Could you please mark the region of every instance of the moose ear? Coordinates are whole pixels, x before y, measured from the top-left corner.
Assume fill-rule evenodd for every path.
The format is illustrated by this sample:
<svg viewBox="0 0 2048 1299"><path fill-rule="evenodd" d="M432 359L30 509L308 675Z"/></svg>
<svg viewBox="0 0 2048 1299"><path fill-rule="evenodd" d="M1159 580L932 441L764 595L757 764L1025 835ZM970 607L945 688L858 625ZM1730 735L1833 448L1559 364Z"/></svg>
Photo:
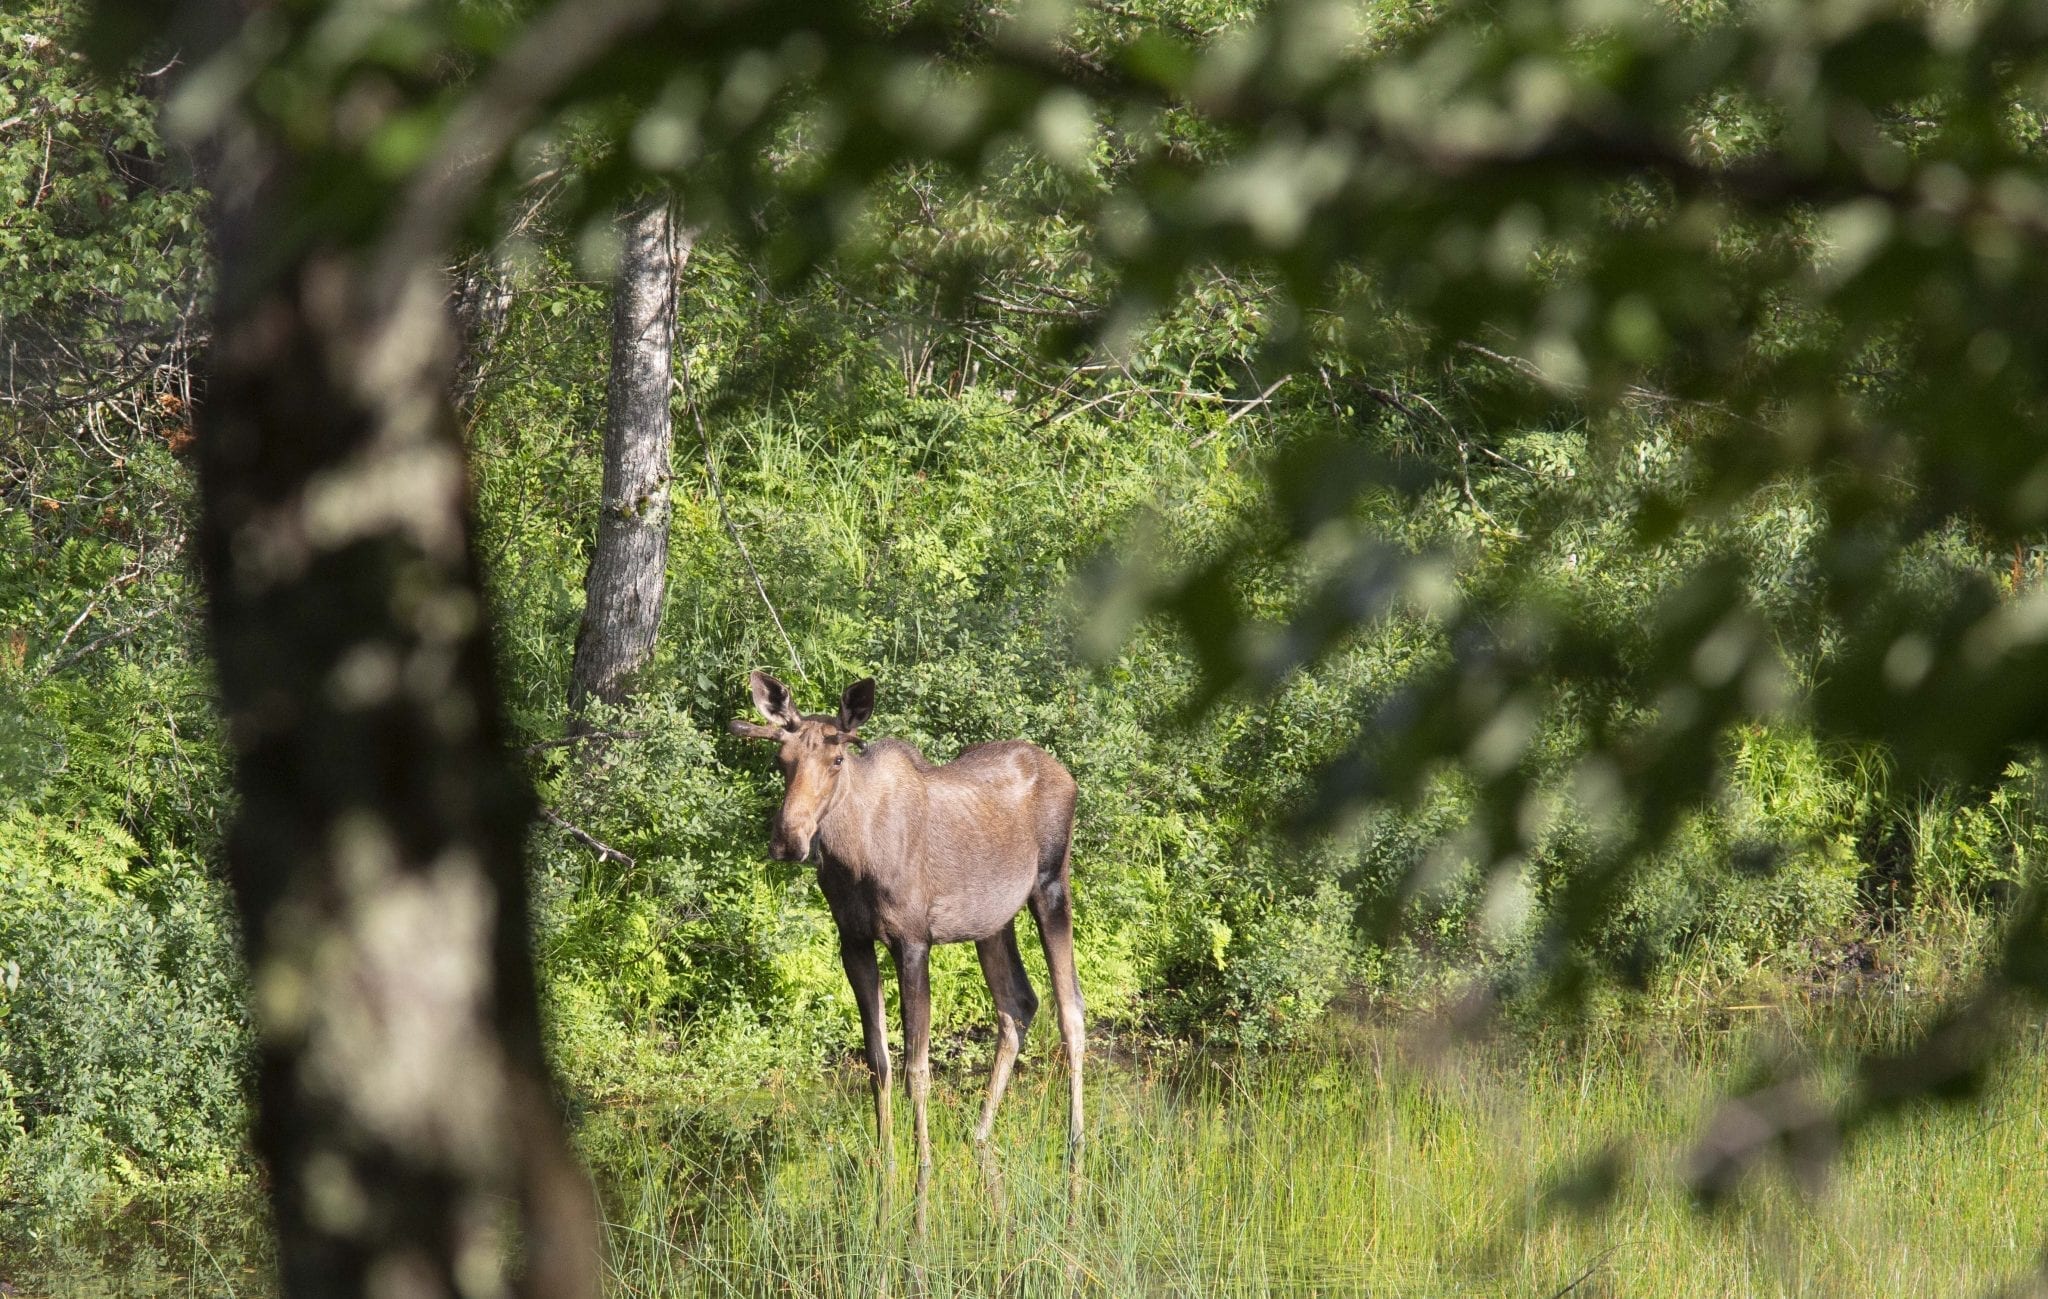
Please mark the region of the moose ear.
<svg viewBox="0 0 2048 1299"><path fill-rule="evenodd" d="M742 738L771 740L780 738L783 733L780 729L738 720L728 722L728 729L731 734Z"/></svg>
<svg viewBox="0 0 2048 1299"><path fill-rule="evenodd" d="M865 678L847 687L842 696L838 719L839 726L842 731L851 733L866 721L873 711L876 697L876 681L872 678Z"/></svg>
<svg viewBox="0 0 2048 1299"><path fill-rule="evenodd" d="M785 684L765 672L753 671L749 678L753 702L763 717L787 730L794 730L800 725L801 719L793 704L790 690Z"/></svg>

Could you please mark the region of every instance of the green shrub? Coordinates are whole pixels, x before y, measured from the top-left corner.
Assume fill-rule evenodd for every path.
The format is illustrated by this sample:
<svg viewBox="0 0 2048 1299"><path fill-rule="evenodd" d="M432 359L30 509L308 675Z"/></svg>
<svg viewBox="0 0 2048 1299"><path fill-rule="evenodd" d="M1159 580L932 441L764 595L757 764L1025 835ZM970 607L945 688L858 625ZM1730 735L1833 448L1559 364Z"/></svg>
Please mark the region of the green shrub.
<svg viewBox="0 0 2048 1299"><path fill-rule="evenodd" d="M0 820L0 1132L0 1232L19 1241L44 1241L113 1211L135 1192L164 1183L223 1187L244 1167L241 1138L247 1041L240 962L221 889L180 858L158 859L139 893L136 843L120 826L102 820L67 826L17 810Z"/></svg>
<svg viewBox="0 0 2048 1299"><path fill-rule="evenodd" d="M2038 871L2048 839L2042 823L2040 798L2041 764L2035 761L2009 763L1989 790L1967 791L1946 785L1925 791L1902 810L1912 848L1913 887L1921 905L1969 908L2005 901Z"/></svg>
<svg viewBox="0 0 2048 1299"><path fill-rule="evenodd" d="M1260 882L1269 877L1256 870L1219 867L1198 872L1201 885L1185 880L1167 911L1169 926L1152 978L1158 1023L1176 1037L1242 1048L1292 1045L1302 1040L1341 989L1357 981L1361 966L1351 898L1331 879L1305 894L1278 893Z"/></svg>

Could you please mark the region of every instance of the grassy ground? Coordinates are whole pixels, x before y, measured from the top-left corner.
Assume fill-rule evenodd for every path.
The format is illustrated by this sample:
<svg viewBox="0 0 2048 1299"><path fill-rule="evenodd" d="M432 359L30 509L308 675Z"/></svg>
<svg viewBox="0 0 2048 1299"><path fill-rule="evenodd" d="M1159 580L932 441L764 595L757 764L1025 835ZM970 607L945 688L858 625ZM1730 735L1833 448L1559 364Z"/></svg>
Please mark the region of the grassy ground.
<svg viewBox="0 0 2048 1299"><path fill-rule="evenodd" d="M1093 1086L1085 1174L1072 1189L1063 1168L1063 1085L1047 1043L1013 1090L985 1165L966 1143L979 1080L963 1070L934 1089L937 1159L920 1236L906 1146L895 1179L877 1186L863 1086L851 1073L840 1085L771 1096L777 1111L757 1137L704 1157L685 1136L647 1115L632 1121L631 1154L609 1178L613 1291L630 1295L1504 1295L1535 1296L1987 1294L2028 1283L2048 1234L2048 1059L2037 1040L1974 1102L1897 1119L1852 1144L1818 1188L1802 1189L1784 1163L1759 1168L1722 1210L1704 1214L1685 1188L1686 1159L1733 1075L1765 1051L1768 1030L1700 1031L1650 1047L1613 1037L1573 1046L1426 1048L1391 1030L1352 1029L1323 1052L1256 1063L1192 1061L1098 1069ZM1820 1051L1812 1081L1820 1093L1840 1091L1841 1072ZM1586 1209L1587 1192L1612 1176L1612 1192L1600 1211Z"/></svg>
<svg viewBox="0 0 2048 1299"><path fill-rule="evenodd" d="M1424 1030L1340 1021L1320 1050L1259 1060L1187 1058L1100 1062L1090 1077L1089 1149L1078 1181L1063 1167L1064 1085L1050 1033L1035 1038L984 1163L966 1142L980 1087L978 1062L944 1070L934 1091L935 1166L920 1234L907 1144L894 1179L877 1179L864 1081L854 1068L732 1098L715 1113L621 1107L586 1116L584 1134L606 1196L610 1293L622 1296L1102 1295L1107 1296L1833 1296L2034 1293L2048 1221L2048 1038L2032 1027L1982 1096L1946 1109L1916 1111L1871 1130L1830 1163L1824 1185L1804 1190L1783 1162L1759 1167L1721 1210L1704 1214L1686 1191L1686 1159L1734 1081L1774 1052L1776 1012L1745 1007L1682 1031L1592 1034L1571 1042L1429 1045ZM0 1270L32 1296L269 1294L245 1204L236 1223L185 1205L131 1220L128 1246L35 1278ZM1844 1046L1897 1035L1902 1004L1874 1002L1801 1022L1810 1082L1822 1097L1842 1090Z"/></svg>

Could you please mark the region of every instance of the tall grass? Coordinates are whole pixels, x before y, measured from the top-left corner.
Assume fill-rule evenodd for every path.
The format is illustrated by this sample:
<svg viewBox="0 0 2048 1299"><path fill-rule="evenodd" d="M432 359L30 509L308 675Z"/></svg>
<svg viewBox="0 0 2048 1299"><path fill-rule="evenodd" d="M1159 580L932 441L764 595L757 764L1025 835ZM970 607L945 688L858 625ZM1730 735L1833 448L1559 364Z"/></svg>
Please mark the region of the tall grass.
<svg viewBox="0 0 2048 1299"><path fill-rule="evenodd" d="M1984 1096L1965 1108L1912 1113L1858 1139L1815 1192L1775 1168L1760 1169L1725 1208L1704 1213L1687 1193L1683 1160L1736 1073L1774 1038L1767 1032L1698 1033L1649 1045L1614 1034L1570 1045L1495 1044L1427 1050L1394 1029L1354 1029L1318 1051L1257 1061L1187 1059L1096 1068L1084 1174L1071 1183L1063 1166L1063 1084L1050 1050L1015 1085L985 1162L967 1144L980 1078L963 1067L934 1088L936 1158L921 1232L907 1147L893 1180L878 1176L860 1078L778 1092L766 1127L707 1158L683 1129L640 1115L625 1159L608 1177L609 1265L614 1292L629 1295L1532 1295L1829 1295L1989 1293L2029 1276L2048 1228L2048 1082L2039 1040L2007 1066ZM1823 1095L1843 1087L1843 1065L1828 1043L1870 1039L1872 1024L1823 1026L1812 1080ZM1586 1191L1605 1180L1610 1192L1596 1211Z"/></svg>
<svg viewBox="0 0 2048 1299"><path fill-rule="evenodd" d="M1716 1109L1760 1059L1785 1060L1795 1039L1817 1097L1841 1094L1855 1049L1899 1039L1921 1012L1912 998L1874 997L1799 1016L1745 1007L1650 1029L1616 1020L1567 1041L1556 1036L1446 1045L1427 1030L1336 1019L1315 1049L1265 1057L1098 1058L1091 1072L1088 1151L1078 1179L1064 1165L1064 1082L1049 1035L1035 1039L983 1160L967 1141L981 1086L978 1060L956 1059L942 1069L932 1096L936 1154L921 1227L907 1138L892 1178L878 1174L865 1085L855 1068L749 1089L706 1111L631 1105L586 1114L583 1135L605 1197L607 1292L620 1296L1534 1296L1832 1296L2039 1293L2048 1201L2048 1035L2028 1027L1980 1097L1958 1106L1907 1112L1856 1138L1814 1190L1775 1165L1758 1168L1722 1208L1704 1212L1686 1191L1685 1161ZM0 1267L25 1294L84 1299L123 1295L250 1297L276 1293L251 1197L227 1205L166 1204L82 1239L34 1273Z"/></svg>

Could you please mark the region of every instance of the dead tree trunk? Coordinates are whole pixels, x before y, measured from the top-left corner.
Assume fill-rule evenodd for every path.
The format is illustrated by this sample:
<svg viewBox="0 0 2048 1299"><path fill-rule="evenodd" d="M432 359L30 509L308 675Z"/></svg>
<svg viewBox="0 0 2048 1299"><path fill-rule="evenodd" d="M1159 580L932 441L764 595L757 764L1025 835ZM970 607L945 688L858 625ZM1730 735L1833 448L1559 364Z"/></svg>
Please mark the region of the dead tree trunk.
<svg viewBox="0 0 2048 1299"><path fill-rule="evenodd" d="M506 750L471 537L464 465L446 394L453 345L437 248L372 256L353 243L302 236L290 154L252 130L231 143L218 214L219 281L210 377L199 414L200 558L239 803L226 857L248 958L259 1047L254 1142L268 1169L284 1294L295 1296L513 1294L595 1296L597 1243L590 1190L569 1154L542 1059L522 847L532 796Z"/></svg>
<svg viewBox="0 0 2048 1299"><path fill-rule="evenodd" d="M577 639L569 689L572 728L590 700L616 704L630 691L633 677L652 656L664 599L669 534L672 426L670 395L676 324L677 279L690 247L689 234L677 227L666 195L624 217L622 253L614 291L603 484L597 539L586 577L586 603Z"/></svg>

